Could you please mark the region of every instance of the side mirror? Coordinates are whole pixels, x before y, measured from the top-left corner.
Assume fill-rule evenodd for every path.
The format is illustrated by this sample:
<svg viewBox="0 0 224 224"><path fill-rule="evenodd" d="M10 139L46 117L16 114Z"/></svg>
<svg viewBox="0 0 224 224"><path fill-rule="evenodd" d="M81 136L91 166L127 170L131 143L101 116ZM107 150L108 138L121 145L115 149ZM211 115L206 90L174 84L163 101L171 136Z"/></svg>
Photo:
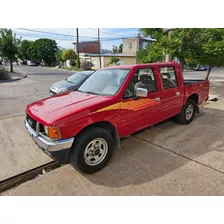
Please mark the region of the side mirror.
<svg viewBox="0 0 224 224"><path fill-rule="evenodd" d="M136 91L136 97L142 97L146 98L148 94L148 90L144 88L137 88Z"/></svg>

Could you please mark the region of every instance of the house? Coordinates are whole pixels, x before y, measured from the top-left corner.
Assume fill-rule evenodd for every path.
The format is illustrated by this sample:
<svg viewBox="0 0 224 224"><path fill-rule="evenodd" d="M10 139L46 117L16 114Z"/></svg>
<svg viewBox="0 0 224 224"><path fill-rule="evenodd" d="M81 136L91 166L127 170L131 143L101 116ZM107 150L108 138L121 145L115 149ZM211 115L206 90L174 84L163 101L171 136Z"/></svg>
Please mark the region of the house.
<svg viewBox="0 0 224 224"><path fill-rule="evenodd" d="M113 65L125 65L136 64L137 62L136 55L137 51L141 49L145 49L149 44L151 44L157 40L153 39L150 39L142 38L140 34L138 34L137 37L133 38L127 38L123 39L123 46L122 53L118 53L118 47L117 49L114 45L113 48L112 53L104 53L100 52L102 54L100 55L99 55L100 46L98 41L96 41L80 42L79 49L79 54L80 62L86 61L90 61L93 65L93 69L97 69L100 68L100 57L101 55L101 68ZM115 64L110 64L111 58L115 58L120 60ZM77 53L77 47L75 42L75 50Z"/></svg>
<svg viewBox="0 0 224 224"><path fill-rule="evenodd" d="M149 38L142 38L140 34L138 34L137 37L133 38L125 38L123 41L123 46L122 53L131 54L135 55L136 56L137 51L142 50L140 49L144 49L149 45L150 45L157 40Z"/></svg>
<svg viewBox="0 0 224 224"><path fill-rule="evenodd" d="M79 44L77 44L77 42L72 43L74 44L74 47L76 54L78 51L77 47L79 46L79 53L87 53L98 54L100 53L100 49L101 49L100 45L98 41L85 41L83 42L79 42Z"/></svg>
<svg viewBox="0 0 224 224"><path fill-rule="evenodd" d="M125 65L136 64L136 58L135 56L131 54L117 53L109 53L107 54L101 54L99 57L99 54L88 54L82 55L82 60L80 57L80 61L82 61L84 60L92 62L93 66L92 68L95 69L99 69L100 67L100 56L101 58L101 68L116 65ZM112 58L120 59L119 60L116 64L110 64L110 62Z"/></svg>
<svg viewBox="0 0 224 224"><path fill-rule="evenodd" d="M133 38L127 38L123 39L123 46L122 53L117 53L118 51L114 45L113 48L113 52L115 53L105 54L101 54L101 67L108 67L111 60L111 58L115 58L119 59L117 65L126 65L139 63L138 62L136 58L136 54L138 50L144 49L149 45L156 41L155 39L147 38L142 38L140 34L138 34L137 37ZM88 55L91 57L91 62L94 64L93 68L96 69L100 68L100 63L99 56L98 54L92 55ZM110 64L111 65L116 65L114 64Z"/></svg>

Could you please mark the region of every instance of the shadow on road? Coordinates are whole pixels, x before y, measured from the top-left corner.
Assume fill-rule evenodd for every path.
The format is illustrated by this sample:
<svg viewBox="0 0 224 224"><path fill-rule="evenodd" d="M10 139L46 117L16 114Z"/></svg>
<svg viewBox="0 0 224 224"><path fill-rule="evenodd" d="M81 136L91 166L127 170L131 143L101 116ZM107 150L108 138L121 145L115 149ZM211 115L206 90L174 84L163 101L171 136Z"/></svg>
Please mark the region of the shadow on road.
<svg viewBox="0 0 224 224"><path fill-rule="evenodd" d="M122 141L122 150L115 151L113 158L109 165L101 171L93 175L84 175L88 180L95 184L115 188L130 185L138 185L149 182L168 174L173 171L181 167L192 160L218 170L224 172L224 141L223 137L224 129L224 111L209 109L204 109L201 113L196 116L194 121L191 124L186 126L177 124L171 120L166 121L157 125L153 128L141 132L128 139Z"/></svg>

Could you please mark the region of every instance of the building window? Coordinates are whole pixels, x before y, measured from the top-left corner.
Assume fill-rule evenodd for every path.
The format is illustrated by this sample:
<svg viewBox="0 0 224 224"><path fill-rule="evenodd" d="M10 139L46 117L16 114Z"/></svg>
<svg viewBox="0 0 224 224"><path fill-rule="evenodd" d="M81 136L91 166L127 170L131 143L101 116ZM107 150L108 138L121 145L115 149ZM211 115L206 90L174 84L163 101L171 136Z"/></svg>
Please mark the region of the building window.
<svg viewBox="0 0 224 224"><path fill-rule="evenodd" d="M129 48L132 49L132 42L129 43Z"/></svg>
<svg viewBox="0 0 224 224"><path fill-rule="evenodd" d="M148 45L148 42L144 41L143 44L143 49L146 49Z"/></svg>

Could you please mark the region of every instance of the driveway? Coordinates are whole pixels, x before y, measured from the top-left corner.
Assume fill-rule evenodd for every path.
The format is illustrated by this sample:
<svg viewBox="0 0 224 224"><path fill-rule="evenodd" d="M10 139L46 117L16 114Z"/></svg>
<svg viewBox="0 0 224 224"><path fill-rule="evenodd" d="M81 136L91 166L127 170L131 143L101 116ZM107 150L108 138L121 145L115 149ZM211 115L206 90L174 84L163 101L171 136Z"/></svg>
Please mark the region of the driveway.
<svg viewBox="0 0 224 224"><path fill-rule="evenodd" d="M208 104L199 115L195 118L194 122L187 126L180 125L170 120L135 135L123 141L121 150L115 152L113 157L108 166L98 173L91 175L82 175L75 170L69 165L64 166L6 192L2 195L224 195L224 143L223 139L224 125L224 101Z"/></svg>

